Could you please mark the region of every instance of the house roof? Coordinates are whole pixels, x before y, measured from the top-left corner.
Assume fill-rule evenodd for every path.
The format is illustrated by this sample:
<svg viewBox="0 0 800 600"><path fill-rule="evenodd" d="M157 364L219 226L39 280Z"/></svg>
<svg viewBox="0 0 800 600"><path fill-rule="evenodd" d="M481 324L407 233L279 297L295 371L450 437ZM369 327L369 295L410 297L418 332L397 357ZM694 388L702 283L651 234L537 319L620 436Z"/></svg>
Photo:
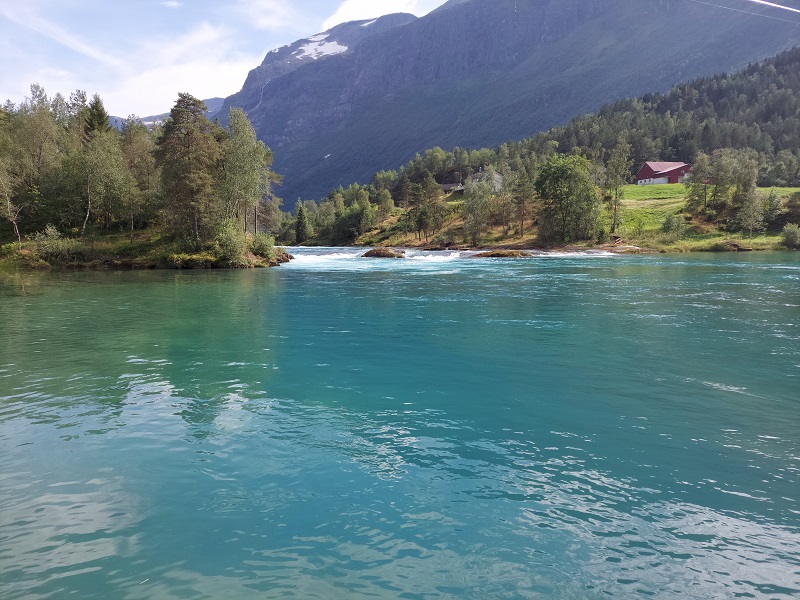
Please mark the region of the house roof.
<svg viewBox="0 0 800 600"><path fill-rule="evenodd" d="M689 165L685 163L681 162L646 162L643 166L649 166L653 170L655 174L665 173L683 167L689 167Z"/></svg>

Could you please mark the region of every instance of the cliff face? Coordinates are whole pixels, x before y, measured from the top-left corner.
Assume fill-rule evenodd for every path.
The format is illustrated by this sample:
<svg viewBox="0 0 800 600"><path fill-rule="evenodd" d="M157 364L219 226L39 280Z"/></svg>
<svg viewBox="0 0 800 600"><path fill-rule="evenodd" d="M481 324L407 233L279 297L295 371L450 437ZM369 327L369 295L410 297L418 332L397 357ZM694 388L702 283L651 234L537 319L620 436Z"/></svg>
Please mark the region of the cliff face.
<svg viewBox="0 0 800 600"><path fill-rule="evenodd" d="M684 0L452 0L420 20L410 15L390 15L372 22L349 23L269 53L262 64L251 72L241 91L225 101L220 117L232 106L243 107L260 137L276 152L275 168L286 177L280 193L291 205L297 197L318 198L337 185L367 180L376 169L395 168L426 147L487 146L530 135L615 99L665 89L683 80L738 68L800 43L800 25L770 18L769 7L752 4L751 14L725 8L742 9L736 0L716 0L715 6Z"/></svg>
<svg viewBox="0 0 800 600"><path fill-rule="evenodd" d="M400 13L385 16L375 20L352 22L339 25L325 32L295 42L289 45L270 51L259 66L250 71L240 92L227 98L218 114L224 118L231 107L239 107L250 113L268 112L267 108L276 89L287 84L278 80L306 66L309 72L313 71L315 63L324 62L328 69L335 70L336 62L331 62L332 58L345 54L350 55L363 40L387 30L412 22L418 19L413 15ZM259 110L266 100L267 104L263 110Z"/></svg>

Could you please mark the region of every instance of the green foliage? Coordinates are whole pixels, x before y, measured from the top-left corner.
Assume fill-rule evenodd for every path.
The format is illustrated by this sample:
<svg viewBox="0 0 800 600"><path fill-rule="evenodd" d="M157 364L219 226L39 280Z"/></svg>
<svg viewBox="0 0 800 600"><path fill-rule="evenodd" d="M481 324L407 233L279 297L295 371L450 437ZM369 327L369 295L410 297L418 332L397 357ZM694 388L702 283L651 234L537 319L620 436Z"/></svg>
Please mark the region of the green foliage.
<svg viewBox="0 0 800 600"><path fill-rule="evenodd" d="M307 241L312 237L312 231L307 212L305 207L302 202L298 200L296 207L295 228L295 240L297 244L302 244Z"/></svg>
<svg viewBox="0 0 800 600"><path fill-rule="evenodd" d="M746 193L746 196L741 200L736 217L740 228L748 231L751 239L753 231L761 231L766 228L764 197L753 189Z"/></svg>
<svg viewBox="0 0 800 600"><path fill-rule="evenodd" d="M536 190L542 201L542 208L540 212L540 236L543 240L562 243L567 242L594 239L597 230L599 211L599 193L590 176L590 164L586 158L573 155L555 155L545 162L535 183Z"/></svg>
<svg viewBox="0 0 800 600"><path fill-rule="evenodd" d="M491 212L491 198L492 190L491 185L487 182L480 182L474 183L469 181L466 186L462 208L464 223L464 229L469 241L473 247L480 244L483 233L489 223L489 219Z"/></svg>
<svg viewBox="0 0 800 600"><path fill-rule="evenodd" d="M215 174L222 151L220 128L212 124L205 116L206 107L201 101L189 94L181 93L157 142L156 158L161 169L162 181L166 199L165 224L169 232L175 235L201 241L209 239L214 233L223 213L214 193Z"/></svg>
<svg viewBox="0 0 800 600"><path fill-rule="evenodd" d="M782 241L783 245L790 249L800 249L800 226L793 223L789 223L784 228L782 232Z"/></svg>
<svg viewBox="0 0 800 600"><path fill-rule="evenodd" d="M559 148L602 148L607 153L611 152L613 141L621 134L627 132L635 166L649 160L676 160L694 163L700 150L708 155L722 148L754 150L758 157L758 183L763 186L782 185L800 185L800 79L800 49L795 48L734 74L704 77L676 86L666 93L648 94L638 99L628 98L604 106L595 114L576 117L568 125L539 134L520 143L527 148L541 152L545 144L556 141Z"/></svg>
<svg viewBox="0 0 800 600"><path fill-rule="evenodd" d="M782 201L777 189L773 188L763 197L763 216L766 227L770 228L775 225L782 212Z"/></svg>
<svg viewBox="0 0 800 600"><path fill-rule="evenodd" d="M270 181L274 179L274 175L270 170L272 159L272 153L256 136L252 126L243 111L237 108L231 108L229 115L228 136L224 143L222 159L221 174L218 181L224 218L229 219L242 217L251 209L256 206L269 189Z"/></svg>
<svg viewBox="0 0 800 600"><path fill-rule="evenodd" d="M61 263L73 261L82 250L83 246L81 241L76 239L63 237L59 231L52 225L47 225L44 231L34 234L32 238L36 255L47 262L57 262Z"/></svg>
<svg viewBox="0 0 800 600"><path fill-rule="evenodd" d="M207 253L179 253L168 255L166 262L167 267L179 269L202 269L211 268L216 266L217 258L214 254Z"/></svg>
<svg viewBox="0 0 800 600"><path fill-rule="evenodd" d="M381 189L378 193L377 198L378 210L380 218L385 218L394 210L395 206L394 201L388 189Z"/></svg>
<svg viewBox="0 0 800 600"><path fill-rule="evenodd" d="M671 236L675 239L679 239L683 234L685 230L685 221L682 215L676 213L668 216L664 221L661 229L663 233Z"/></svg>
<svg viewBox="0 0 800 600"><path fill-rule="evenodd" d="M81 231L84 232L90 217L95 214L100 223L106 228L110 227L125 210L125 201L136 193L136 182L128 167L119 142L119 137L116 131L106 130L98 130L90 139L83 154L81 183L85 185L86 195L86 211Z"/></svg>
<svg viewBox="0 0 800 600"><path fill-rule="evenodd" d="M332 241L337 244L349 244L354 242L358 236L363 234L370 230L375 225L377 217L378 208L370 203L367 196L361 196L359 201L345 208L343 207L337 211L332 233Z"/></svg>
<svg viewBox="0 0 800 600"><path fill-rule="evenodd" d="M223 223L214 241L215 254L219 259L233 264L237 264L243 261L245 252L247 251L247 237L239 224L232 220L228 220Z"/></svg>
<svg viewBox="0 0 800 600"><path fill-rule="evenodd" d="M257 233L253 238L250 244L250 251L255 255L264 258L271 258L274 254L274 248L275 240L273 236L265 233Z"/></svg>
<svg viewBox="0 0 800 600"><path fill-rule="evenodd" d="M109 131L111 128L109 121L109 116L99 95L95 94L88 106L85 117L85 130L89 139L96 134Z"/></svg>
<svg viewBox="0 0 800 600"><path fill-rule="evenodd" d="M627 131L619 135L616 146L612 152L605 169L603 177L603 186L612 215L611 234L615 233L619 225L619 214L623 192L623 188L629 178L633 161L630 155L632 146L627 142Z"/></svg>

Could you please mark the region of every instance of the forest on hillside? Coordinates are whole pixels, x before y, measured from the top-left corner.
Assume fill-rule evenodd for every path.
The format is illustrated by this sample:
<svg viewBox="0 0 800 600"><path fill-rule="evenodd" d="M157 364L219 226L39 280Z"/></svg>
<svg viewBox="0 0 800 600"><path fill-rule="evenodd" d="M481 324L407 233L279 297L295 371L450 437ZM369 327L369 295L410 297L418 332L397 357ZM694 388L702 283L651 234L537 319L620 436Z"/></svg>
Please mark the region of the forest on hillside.
<svg viewBox="0 0 800 600"><path fill-rule="evenodd" d="M440 192L442 184L465 183L465 229L479 230L491 223L510 229L514 222L523 230L548 200L537 197L535 185L544 165L558 153L585 157L583 168L612 212L611 232L615 229L620 191L645 161L681 161L696 165L688 210L728 230L744 227L778 227L794 217L775 205L777 199L754 194L756 188L800 186L800 48L796 48L733 74L720 74L679 85L665 93L653 93L604 105L597 113L576 117L567 124L520 141L511 141L496 148L443 150L437 147L426 150L398 169L376 173L370 182L333 190L323 199L299 201L304 235L331 243L350 243L390 213L392 203L407 210L400 226L427 238L437 233L448 213ZM475 184L483 172L494 172L502 176L502 191ZM758 213L762 206L764 214L745 220L744 212ZM285 239L294 239L291 227L282 233Z"/></svg>

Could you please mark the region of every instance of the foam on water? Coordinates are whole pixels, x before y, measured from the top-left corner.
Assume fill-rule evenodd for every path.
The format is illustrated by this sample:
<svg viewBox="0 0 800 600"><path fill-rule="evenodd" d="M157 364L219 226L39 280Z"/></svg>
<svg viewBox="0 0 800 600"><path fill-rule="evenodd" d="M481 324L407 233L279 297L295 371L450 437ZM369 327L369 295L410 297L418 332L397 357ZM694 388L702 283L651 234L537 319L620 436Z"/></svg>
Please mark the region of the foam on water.
<svg viewBox="0 0 800 600"><path fill-rule="evenodd" d="M482 251L472 250L447 250L433 251L408 248L403 250L405 255L402 259L378 259L362 258L367 248L339 247L293 247L288 250L294 258L291 262L282 266L283 269L317 271L429 271L436 270L442 263L454 263L450 266L457 271L464 269L496 268L498 261L513 261L537 259L570 259L579 260L589 258L614 258L618 255L602 250L593 250L562 252L558 251L530 251L531 256L513 259L483 258L476 256Z"/></svg>

